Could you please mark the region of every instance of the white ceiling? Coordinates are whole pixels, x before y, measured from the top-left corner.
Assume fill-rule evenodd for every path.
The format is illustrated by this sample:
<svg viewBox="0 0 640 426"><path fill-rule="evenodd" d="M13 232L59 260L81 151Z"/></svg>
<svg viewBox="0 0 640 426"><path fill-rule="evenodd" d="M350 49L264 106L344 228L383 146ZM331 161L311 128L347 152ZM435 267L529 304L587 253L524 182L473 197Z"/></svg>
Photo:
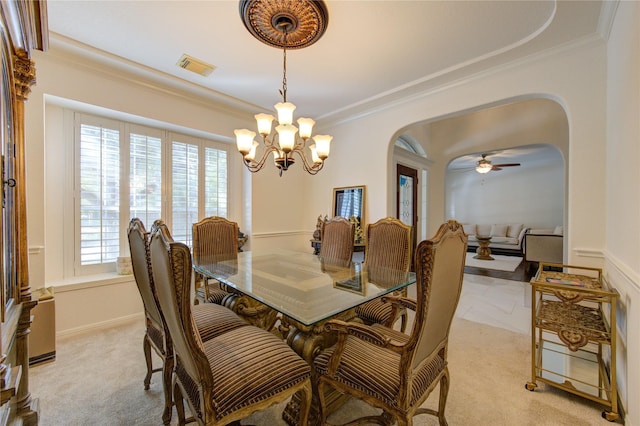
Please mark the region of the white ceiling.
<svg viewBox="0 0 640 426"><path fill-rule="evenodd" d="M327 31L317 43L307 48L288 52L288 100L298 105L296 116L306 115L319 119L349 114L393 100L493 66L576 41L600 36L606 31L611 3L607 1L396 1L328 0L329 20ZM105 52L116 62L129 66L137 64L142 72L171 80L173 84L195 87L208 95L251 109L270 110L279 99L282 76L282 52L255 40L245 28L240 18L238 1L225 0L209 1L78 1L48 0L48 13L52 47L72 46ZM203 77L178 67L176 63L184 52L217 67L211 76Z"/></svg>

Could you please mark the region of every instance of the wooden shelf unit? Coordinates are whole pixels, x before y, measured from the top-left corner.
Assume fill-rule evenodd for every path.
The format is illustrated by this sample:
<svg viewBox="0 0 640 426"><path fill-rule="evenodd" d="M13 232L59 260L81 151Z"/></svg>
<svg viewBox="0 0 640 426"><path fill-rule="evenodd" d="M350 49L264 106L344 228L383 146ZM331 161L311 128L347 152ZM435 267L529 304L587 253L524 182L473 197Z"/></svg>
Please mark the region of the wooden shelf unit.
<svg viewBox="0 0 640 426"><path fill-rule="evenodd" d="M602 414L603 418L612 421L619 419L616 378L616 306L619 295L617 291L608 287L603 278L601 269L549 263L540 263L537 273L530 281L532 288L532 345L531 380L524 387L533 392L539 381L602 404L607 408Z"/></svg>

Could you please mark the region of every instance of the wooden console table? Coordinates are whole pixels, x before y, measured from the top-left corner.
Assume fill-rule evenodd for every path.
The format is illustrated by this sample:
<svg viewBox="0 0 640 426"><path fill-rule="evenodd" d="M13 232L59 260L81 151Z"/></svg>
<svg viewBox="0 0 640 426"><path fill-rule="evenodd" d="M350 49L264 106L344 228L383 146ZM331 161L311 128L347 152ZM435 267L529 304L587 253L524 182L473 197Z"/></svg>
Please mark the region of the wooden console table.
<svg viewBox="0 0 640 426"><path fill-rule="evenodd" d="M311 239L310 242L313 249L314 247L314 253L312 254L319 255L322 242L321 240ZM366 247L364 242L360 242L362 243L354 243L354 252L365 252L365 247Z"/></svg>
<svg viewBox="0 0 640 426"><path fill-rule="evenodd" d="M602 412L602 417L611 422L619 419L616 380L616 306L619 295L615 289L608 288L603 278L601 269L546 263L541 263L537 273L530 281L532 288L532 347L531 380L524 387L533 392L539 381L602 404L609 409Z"/></svg>

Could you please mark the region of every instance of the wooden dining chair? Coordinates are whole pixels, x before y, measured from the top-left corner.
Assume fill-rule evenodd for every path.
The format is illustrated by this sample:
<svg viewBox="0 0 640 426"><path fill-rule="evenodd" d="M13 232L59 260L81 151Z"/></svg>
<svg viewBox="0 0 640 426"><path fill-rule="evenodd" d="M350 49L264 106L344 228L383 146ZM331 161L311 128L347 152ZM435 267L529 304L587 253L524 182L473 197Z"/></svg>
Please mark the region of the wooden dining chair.
<svg viewBox="0 0 640 426"><path fill-rule="evenodd" d="M412 240L412 227L395 218L387 217L367 226L367 231L365 257L365 264L375 270L389 269L403 271L409 271L411 264ZM366 324L376 323L391 326L400 316L402 320L401 331L406 329L407 318L406 310L402 309L396 314L391 306L382 302L380 297L364 304L356 308L356 315ZM401 294L406 297L407 289L402 289ZM375 284L383 285L385 283L372 280Z"/></svg>
<svg viewBox="0 0 640 426"><path fill-rule="evenodd" d="M172 241L165 225L153 228L150 245L152 269L160 307L171 335L175 353L174 397L179 425L185 424L184 401L186 401L195 421L201 425L225 425L235 422L265 408L288 399L298 391L301 395L301 401L299 425L307 425L312 395L310 366L283 341L271 333L254 326L241 327L218 336L207 341L203 340L195 327L190 300L190 286L192 269L191 252L185 244Z"/></svg>
<svg viewBox="0 0 640 426"><path fill-rule="evenodd" d="M355 229L353 223L343 217L337 216L325 221L322 234L322 242L319 256L324 259L351 261L353 255L354 243L354 235Z"/></svg>
<svg viewBox="0 0 640 426"><path fill-rule="evenodd" d="M389 303L406 306L415 311L415 316L410 334L406 334L378 324L367 325L330 319L325 325L326 330L338 333L337 344L321 352L314 361L320 406L320 424L326 424L327 408L326 391L331 387L383 410L379 416L372 416L359 419L349 424L392 424L394 418L400 426L411 425L413 416L420 414L437 415L440 425L446 425L445 410L449 387L449 372L447 359L449 331L461 293L467 244L467 237L458 221L450 221L441 225L434 238L419 243L415 254L417 296L415 300L397 296L385 296ZM438 410L420 408L437 385L440 385Z"/></svg>
<svg viewBox="0 0 640 426"><path fill-rule="evenodd" d="M218 216L207 217L192 225L192 240L193 258L195 262L199 262L203 259L215 257L218 260L232 260L237 258L238 248L238 234L239 228L237 223ZM218 281L210 279L195 271L195 284L196 290L201 287L203 289L204 301L218 304L222 304L223 300L229 293L224 285Z"/></svg>
<svg viewBox="0 0 640 426"><path fill-rule="evenodd" d="M151 267L149 252L149 235L142 221L137 218L132 218L127 231L134 277L143 302L145 317L145 334L143 340L143 348L147 369L144 384L145 391L150 388L151 377L154 372L162 371L162 380L165 397L165 406L162 417L164 424L170 424L172 407L171 377L173 366L173 347L170 335L166 326L163 315L158 303ZM199 306L194 309L194 320L203 340L208 340L220 334L232 329L248 325L245 321L229 310L221 306L209 304ZM162 360L162 368L154 369L152 363L151 347Z"/></svg>

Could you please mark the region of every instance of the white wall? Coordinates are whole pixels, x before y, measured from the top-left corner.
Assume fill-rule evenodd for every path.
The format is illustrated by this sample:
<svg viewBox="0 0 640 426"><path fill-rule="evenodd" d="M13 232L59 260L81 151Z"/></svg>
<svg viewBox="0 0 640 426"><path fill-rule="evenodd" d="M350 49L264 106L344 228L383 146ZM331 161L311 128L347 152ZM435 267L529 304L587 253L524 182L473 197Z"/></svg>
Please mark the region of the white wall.
<svg viewBox="0 0 640 426"><path fill-rule="evenodd" d="M618 360L619 374L623 379L619 384L619 389L626 403L627 414L626 425L640 425L640 337L640 311L637 307L640 303L640 169L638 165L640 158L640 4L636 2L620 2L608 44L607 105L606 196L604 204L606 208L606 219L603 225L606 230L606 254L605 277L620 292L620 301L618 305L619 321Z"/></svg>
<svg viewBox="0 0 640 426"><path fill-rule="evenodd" d="M565 178L564 163L558 150L556 156L539 165L524 164L520 167L506 168L498 172L492 172L482 175L473 170L454 171L449 170L446 175L445 191L447 195L446 204L446 218L454 218L463 223L491 224L496 223L521 223L530 228L553 228L564 223L564 182Z"/></svg>

